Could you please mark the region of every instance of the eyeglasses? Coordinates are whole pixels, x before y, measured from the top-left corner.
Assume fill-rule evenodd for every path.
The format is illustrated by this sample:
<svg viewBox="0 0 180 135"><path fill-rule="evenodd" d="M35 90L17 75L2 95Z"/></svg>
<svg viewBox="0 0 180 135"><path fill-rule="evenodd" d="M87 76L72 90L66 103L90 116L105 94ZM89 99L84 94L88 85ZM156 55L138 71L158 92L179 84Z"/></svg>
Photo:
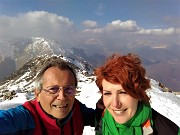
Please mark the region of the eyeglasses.
<svg viewBox="0 0 180 135"><path fill-rule="evenodd" d="M42 89L48 94L46 95L50 95L57 96L58 95L60 90L64 90L65 94L69 96L73 96L76 95L76 87L74 86L69 86L61 87L57 85L58 86L52 86L45 88L47 89Z"/></svg>

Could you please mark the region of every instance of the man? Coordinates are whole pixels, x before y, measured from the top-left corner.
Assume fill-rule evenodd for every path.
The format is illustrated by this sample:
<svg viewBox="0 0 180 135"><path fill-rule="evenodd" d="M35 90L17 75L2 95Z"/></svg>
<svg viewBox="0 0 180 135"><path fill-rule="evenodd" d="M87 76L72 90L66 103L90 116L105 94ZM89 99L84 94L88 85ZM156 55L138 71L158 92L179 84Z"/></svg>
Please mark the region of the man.
<svg viewBox="0 0 180 135"><path fill-rule="evenodd" d="M6 111L0 111L0 134L18 134L49 135L73 135L82 135L84 126L88 125L95 126L95 112L93 109L87 108L84 104L80 103L77 99L75 99L77 83L77 79L74 71L70 63L64 61L57 57L51 57L46 61L35 80L35 100L25 102L24 104L15 108L10 109Z"/></svg>

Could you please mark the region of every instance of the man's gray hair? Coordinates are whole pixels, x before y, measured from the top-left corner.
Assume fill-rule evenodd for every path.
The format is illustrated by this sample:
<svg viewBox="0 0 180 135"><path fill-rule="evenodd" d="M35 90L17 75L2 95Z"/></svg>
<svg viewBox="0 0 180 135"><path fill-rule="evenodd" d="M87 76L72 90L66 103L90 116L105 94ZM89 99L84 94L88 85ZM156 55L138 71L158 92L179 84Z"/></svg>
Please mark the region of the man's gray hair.
<svg viewBox="0 0 180 135"><path fill-rule="evenodd" d="M73 64L64 60L57 56L53 56L49 58L45 60L45 61L40 69L38 74L35 80L35 87L38 93L40 93L42 89L43 79L44 72L51 67L57 67L61 70L69 70L73 73L75 80L75 86L77 86L77 79L75 69L73 68Z"/></svg>

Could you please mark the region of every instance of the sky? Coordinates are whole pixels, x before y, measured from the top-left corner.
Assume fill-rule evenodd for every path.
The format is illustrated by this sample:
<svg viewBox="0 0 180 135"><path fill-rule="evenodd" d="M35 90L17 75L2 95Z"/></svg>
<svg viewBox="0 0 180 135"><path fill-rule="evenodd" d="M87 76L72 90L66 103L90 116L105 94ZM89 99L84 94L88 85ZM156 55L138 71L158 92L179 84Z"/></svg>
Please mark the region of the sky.
<svg viewBox="0 0 180 135"><path fill-rule="evenodd" d="M165 44L179 44L180 30L180 0L90 0L92 1L86 0L0 0L0 38L1 42L16 38L31 37L43 37L59 41L60 43L68 45L74 45L92 42L98 44L107 44L107 38L109 41L114 40L114 44L120 40L133 40L137 39L144 40L150 39L155 42Z"/></svg>
<svg viewBox="0 0 180 135"><path fill-rule="evenodd" d="M141 0L125 0L127 1L119 0L91 0L93 1L85 0L12 0L1 0L0 5L1 9L0 10L0 15L14 16L32 11L44 11L66 17L73 21L74 23L78 25L82 22L86 20L90 20L98 22L101 26L111 22L111 21L119 19L123 21L129 20L133 20L137 22L141 27L148 28L154 28L158 27L162 28L172 26L178 26L180 14L180 7L179 9L180 4L179 0L145 0L147 1Z"/></svg>

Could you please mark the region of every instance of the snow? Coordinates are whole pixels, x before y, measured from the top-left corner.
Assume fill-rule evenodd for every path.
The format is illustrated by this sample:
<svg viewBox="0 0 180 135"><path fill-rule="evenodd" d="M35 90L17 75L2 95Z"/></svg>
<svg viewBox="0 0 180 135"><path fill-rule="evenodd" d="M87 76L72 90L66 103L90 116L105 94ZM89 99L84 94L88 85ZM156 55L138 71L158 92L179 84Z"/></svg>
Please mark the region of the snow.
<svg viewBox="0 0 180 135"><path fill-rule="evenodd" d="M172 93L168 92L164 92L157 90L159 89L153 88L155 89L152 89L148 91L148 95L152 98L150 99L151 107L161 114L168 118L175 123L180 127L180 97L176 96Z"/></svg>
<svg viewBox="0 0 180 135"><path fill-rule="evenodd" d="M180 97L179 97L174 94L169 92L164 92L160 90L162 89L158 86L158 82L151 80L151 89L149 89L148 88L147 93L151 98L150 102L152 107L153 108L163 115L171 120L175 123L180 127ZM78 74L78 77L80 80L78 84L78 91L80 91L79 95L75 97L84 104L86 104L87 107L94 108L95 110L96 104L96 103L100 97L102 95L98 94L98 89L95 83L95 77L92 76L88 77L81 75L83 74ZM34 93L28 92L30 93L21 93L18 91L16 91L17 93L15 97L11 100L0 101L0 109L6 109L11 108L24 103L24 102L33 98L34 98ZM87 126L84 129L84 131L83 135L91 135L95 134L94 129L94 127ZM21 88L22 86L17 86L16 88L17 90L17 87ZM15 88L11 88L9 89L14 89L15 91ZM24 86L24 81L23 84Z"/></svg>

